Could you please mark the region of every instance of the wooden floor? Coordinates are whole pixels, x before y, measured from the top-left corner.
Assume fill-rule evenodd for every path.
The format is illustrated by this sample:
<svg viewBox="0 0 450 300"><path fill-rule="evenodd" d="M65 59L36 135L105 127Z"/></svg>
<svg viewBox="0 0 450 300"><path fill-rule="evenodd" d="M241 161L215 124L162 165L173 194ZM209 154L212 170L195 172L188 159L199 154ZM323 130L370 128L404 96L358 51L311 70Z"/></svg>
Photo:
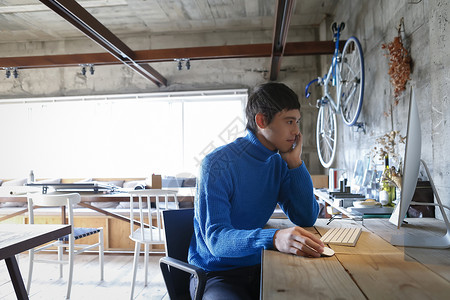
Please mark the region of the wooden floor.
<svg viewBox="0 0 450 300"><path fill-rule="evenodd" d="M104 281L99 280L100 277L98 261L98 256L90 254L83 254L75 256L74 276L73 279L71 297L72 300L83 299L129 299L130 295L132 271L133 255L105 254L104 277ZM67 266L64 267L64 277L60 280L58 265L38 263L34 265L33 277L30 298L32 300L43 300L64 299L67 286ZM161 256L151 254L149 261L149 281L147 287L144 287L144 264L143 257L141 254L138 270L134 296L134 299L153 299L151 300L162 299L167 300L169 299L159 267L159 260ZM0 260L0 300L15 300L16 298L5 263ZM28 271L28 254L22 254L18 256L18 261L25 285ZM55 257L56 254L44 254L38 253L39 258Z"/></svg>

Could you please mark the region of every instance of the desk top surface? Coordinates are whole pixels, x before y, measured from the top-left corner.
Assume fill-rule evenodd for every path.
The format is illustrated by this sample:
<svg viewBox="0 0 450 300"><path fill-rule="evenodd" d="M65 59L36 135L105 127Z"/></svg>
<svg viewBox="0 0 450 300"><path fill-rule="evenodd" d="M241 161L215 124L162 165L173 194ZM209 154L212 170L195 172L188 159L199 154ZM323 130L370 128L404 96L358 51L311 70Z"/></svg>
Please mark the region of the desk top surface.
<svg viewBox="0 0 450 300"><path fill-rule="evenodd" d="M195 188L162 188L164 189L142 190L130 190L127 192L123 192L105 193L101 192L97 193L93 192L80 192L81 198L81 202L116 202L129 201L130 193L136 195L140 193L147 193L144 191L149 191L149 194L164 196L165 195L172 196L176 195L178 197L178 201L182 202L184 201L188 201L192 202L195 194ZM27 201L26 195L11 195L0 195L0 203L5 202L13 202L26 203Z"/></svg>
<svg viewBox="0 0 450 300"><path fill-rule="evenodd" d="M445 231L444 223L435 219L408 219L409 225L398 230L385 219L365 219L363 231L355 247L329 245L336 253L334 257L310 258L299 257L270 250L265 250L263 254L262 299L308 299L312 298L329 299L399 299L403 298L418 299L446 299L450 293L450 249L429 249L392 246L389 242L391 236L403 232L410 234L428 234L443 235ZM314 227L307 229L320 236L333 227L343 227L362 226L360 222L349 220L338 220L326 225L327 220L319 219ZM294 225L287 220L274 220L269 222L269 227L282 228Z"/></svg>
<svg viewBox="0 0 450 300"><path fill-rule="evenodd" d="M4 259L56 239L70 233L71 229L70 225L36 224L31 225L27 224L0 224L0 259Z"/></svg>

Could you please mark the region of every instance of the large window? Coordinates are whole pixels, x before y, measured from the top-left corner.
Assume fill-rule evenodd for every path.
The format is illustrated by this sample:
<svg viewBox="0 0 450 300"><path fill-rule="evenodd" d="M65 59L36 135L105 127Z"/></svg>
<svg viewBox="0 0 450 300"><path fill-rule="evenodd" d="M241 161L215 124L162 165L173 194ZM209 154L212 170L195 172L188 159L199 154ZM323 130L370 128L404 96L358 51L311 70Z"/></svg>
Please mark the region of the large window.
<svg viewBox="0 0 450 300"><path fill-rule="evenodd" d="M244 108L247 98L247 90L226 90L220 91L186 92L128 95L48 98L11 100L0 100L0 120L2 145L0 149L0 178L25 178L31 169L37 178L50 178L59 177L68 178L103 177L146 177L153 173L168 175L177 175L183 173L196 174L199 163L204 156L215 148L245 134Z"/></svg>

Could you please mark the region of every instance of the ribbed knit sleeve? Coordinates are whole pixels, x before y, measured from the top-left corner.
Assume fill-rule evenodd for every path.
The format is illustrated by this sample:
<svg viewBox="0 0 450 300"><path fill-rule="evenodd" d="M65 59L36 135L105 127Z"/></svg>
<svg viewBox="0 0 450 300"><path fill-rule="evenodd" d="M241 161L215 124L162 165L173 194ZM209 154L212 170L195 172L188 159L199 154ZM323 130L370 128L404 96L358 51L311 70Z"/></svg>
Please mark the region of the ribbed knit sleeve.
<svg viewBox="0 0 450 300"><path fill-rule="evenodd" d="M315 198L311 176L307 170L304 163L297 168L288 170L280 191L280 196L278 200L281 208L292 222L298 226L307 227L313 226L318 216L319 210L319 206Z"/></svg>

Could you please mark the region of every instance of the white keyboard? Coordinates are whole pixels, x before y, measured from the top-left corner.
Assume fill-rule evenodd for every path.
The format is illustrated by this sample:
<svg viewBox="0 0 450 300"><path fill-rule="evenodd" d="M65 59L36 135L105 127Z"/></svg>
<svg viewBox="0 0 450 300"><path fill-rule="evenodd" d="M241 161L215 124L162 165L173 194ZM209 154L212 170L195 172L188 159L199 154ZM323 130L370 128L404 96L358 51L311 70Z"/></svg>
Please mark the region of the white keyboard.
<svg viewBox="0 0 450 300"><path fill-rule="evenodd" d="M321 237L322 242L325 244L329 244L349 246L355 246L358 240L362 230L361 228L353 227L344 227L340 228L333 228L327 231L324 236Z"/></svg>

